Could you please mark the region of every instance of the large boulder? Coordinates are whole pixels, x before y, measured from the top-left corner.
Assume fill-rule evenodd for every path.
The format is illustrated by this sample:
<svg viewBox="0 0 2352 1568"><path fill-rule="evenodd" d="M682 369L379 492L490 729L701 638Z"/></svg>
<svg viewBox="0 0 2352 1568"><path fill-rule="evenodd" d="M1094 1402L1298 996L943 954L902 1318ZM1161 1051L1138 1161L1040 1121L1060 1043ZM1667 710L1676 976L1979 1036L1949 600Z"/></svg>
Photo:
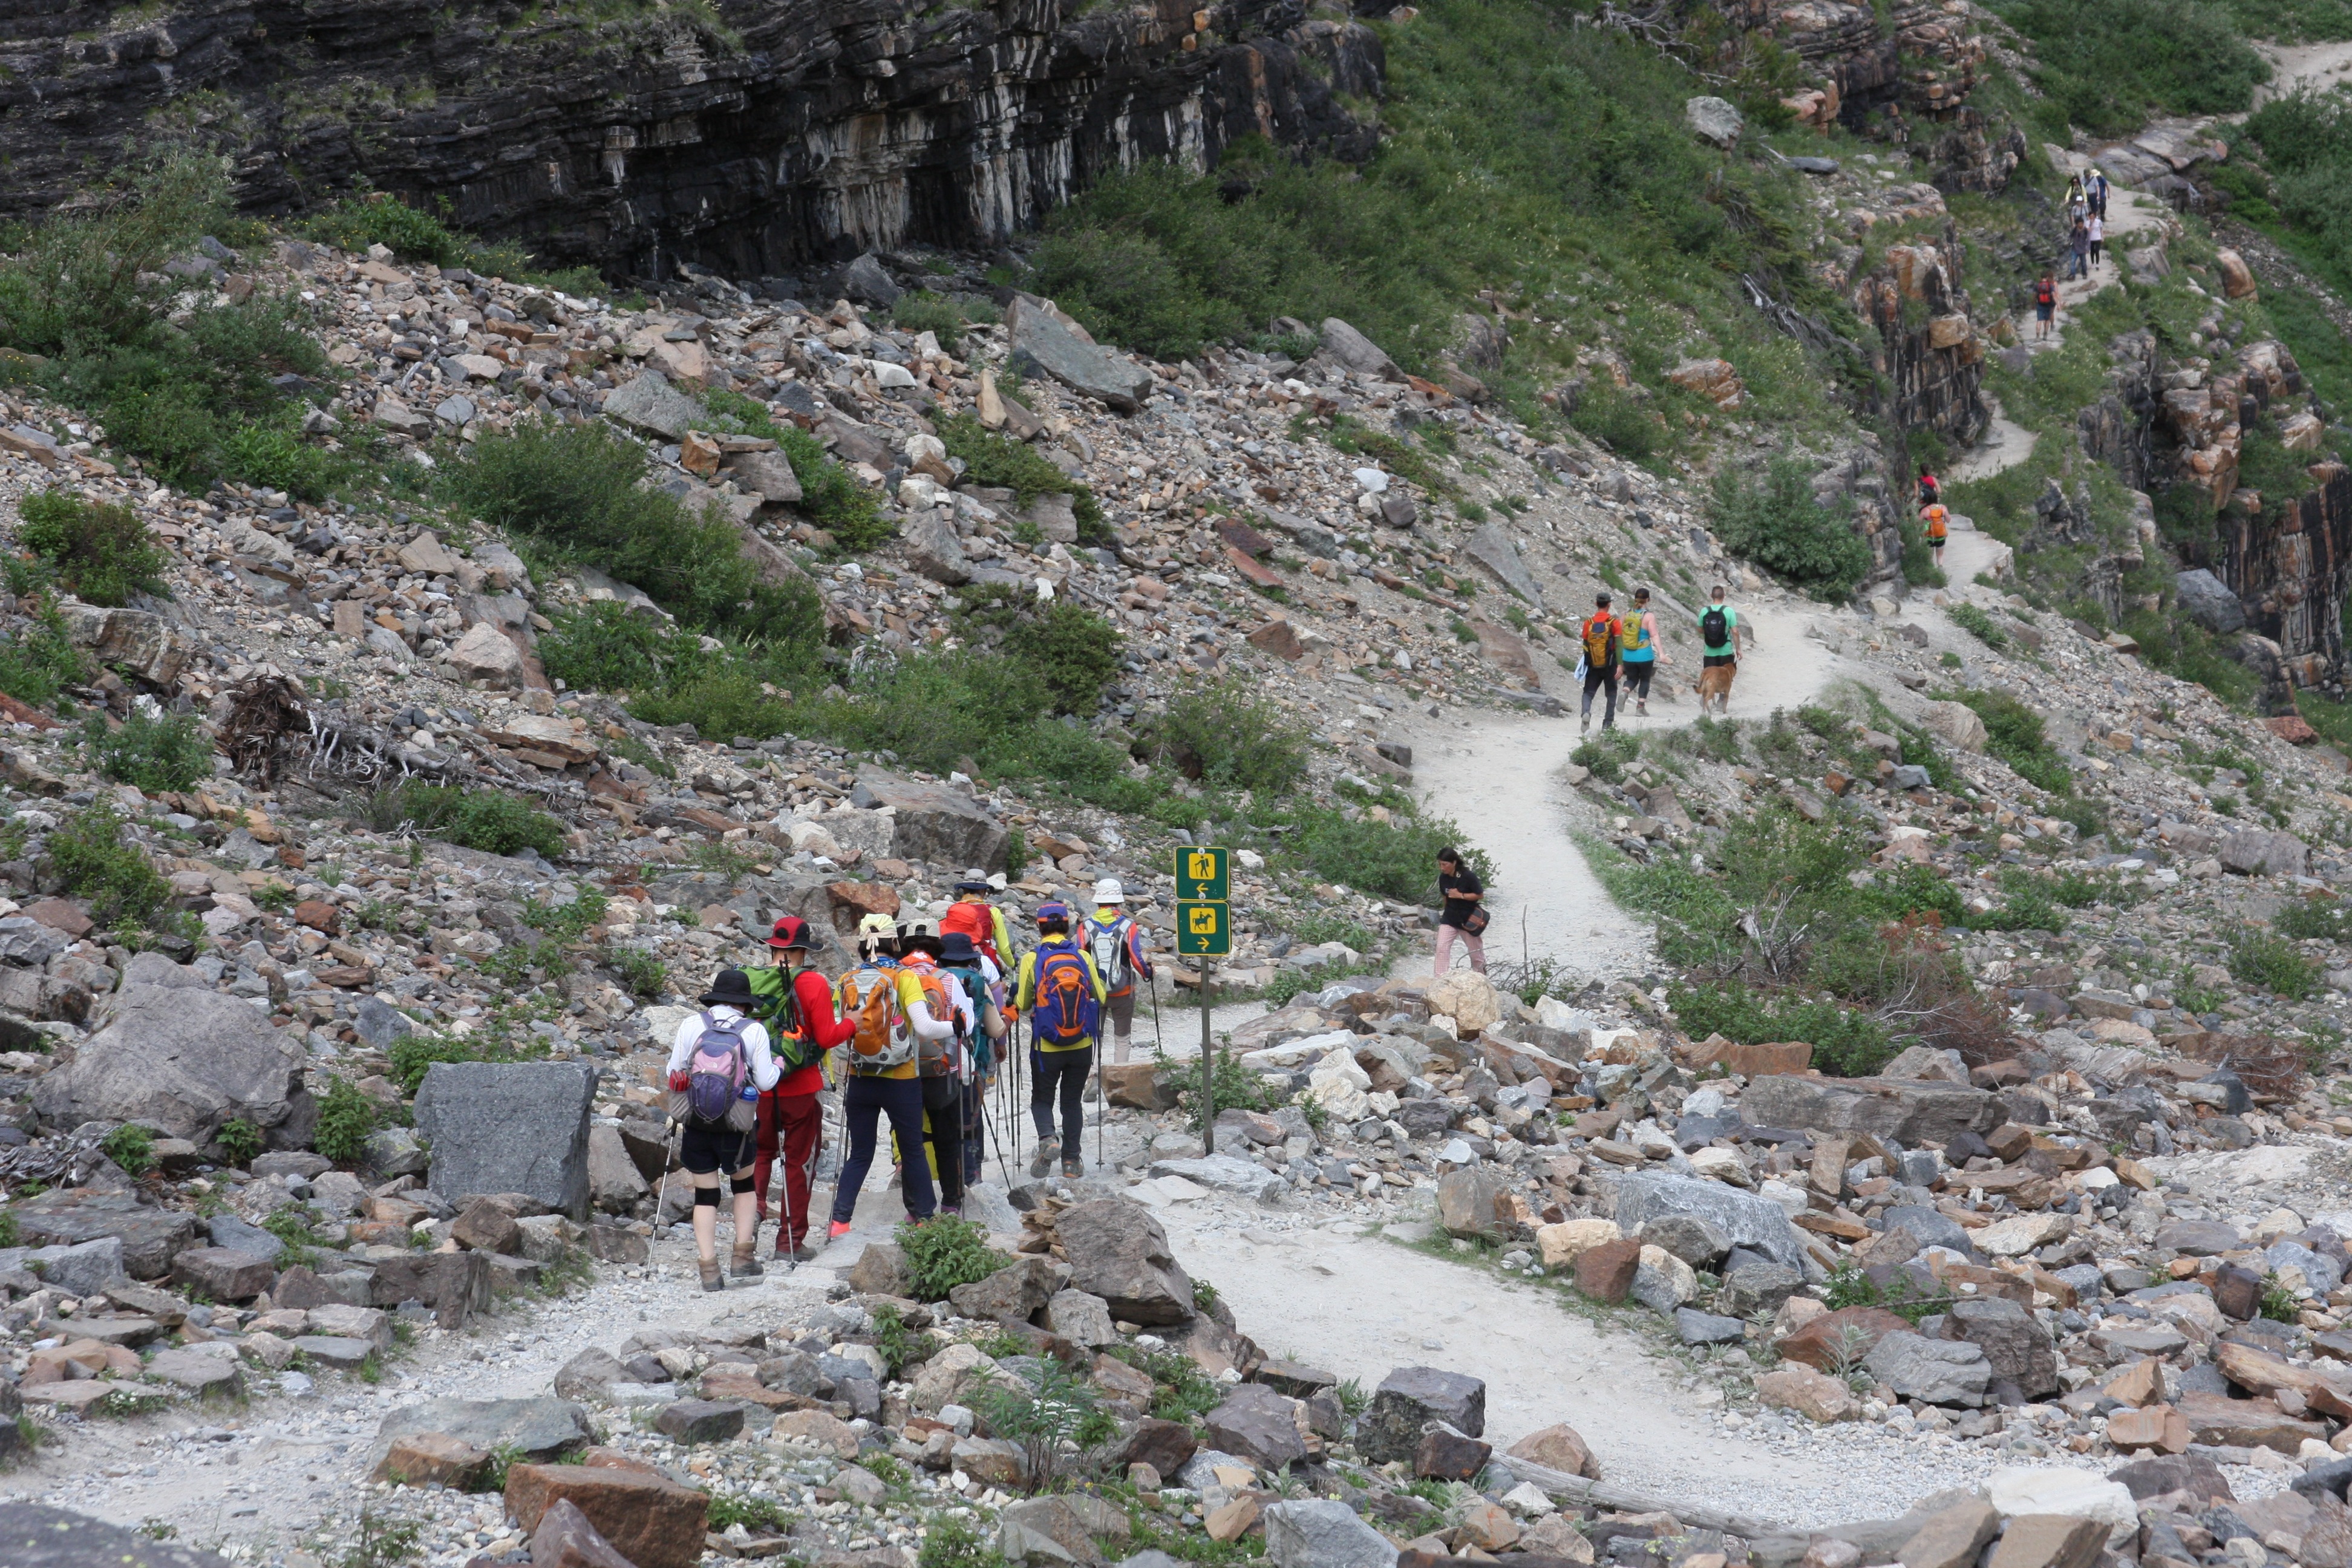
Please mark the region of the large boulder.
<svg viewBox="0 0 2352 1568"><path fill-rule="evenodd" d="M595 1440L585 1408L569 1401L546 1397L499 1400L472 1400L446 1397L425 1400L392 1411L382 1419L364 1468L371 1473L381 1463L395 1438L420 1434L442 1433L488 1451L510 1449L515 1458L532 1462L548 1462Z"/></svg>
<svg viewBox="0 0 2352 1568"><path fill-rule="evenodd" d="M1071 1268L1068 1287L1102 1298L1115 1317L1146 1326L1185 1323L1196 1315L1192 1280L1172 1256L1164 1229L1147 1208L1125 1198L1107 1198L1074 1205L1059 1215L1055 1232Z"/></svg>
<svg viewBox="0 0 2352 1568"><path fill-rule="evenodd" d="M193 1214L142 1205L132 1194L84 1189L57 1189L14 1205L19 1237L32 1247L74 1247L110 1237L120 1243L121 1271L136 1279L154 1279L165 1276L177 1254L197 1245L202 1220Z"/></svg>
<svg viewBox="0 0 2352 1568"><path fill-rule="evenodd" d="M587 1155L588 1175L591 1200L597 1209L617 1215L634 1215L635 1203L652 1194L648 1183L623 1141L619 1127L598 1123L590 1128Z"/></svg>
<svg viewBox="0 0 2352 1568"><path fill-rule="evenodd" d="M1150 372L1130 360L1082 338L1044 303L1025 296L1017 296L1006 311L1005 323L1010 336L1013 364L1025 374L1043 373L1081 395L1097 399L1120 414L1136 414L1155 383Z"/></svg>
<svg viewBox="0 0 2352 1568"><path fill-rule="evenodd" d="M2224 869L2244 875L2302 876L2307 873L2308 848L2303 840L2291 832L2255 829L2232 833L2222 838L2216 855Z"/></svg>
<svg viewBox="0 0 2352 1568"><path fill-rule="evenodd" d="M1320 326L1320 345L1317 356L1366 377L1397 383L1405 382L1405 374L1387 353L1350 324L1338 318L1327 318Z"/></svg>
<svg viewBox="0 0 2352 1568"><path fill-rule="evenodd" d="M228 1560L209 1551L157 1541L151 1535L75 1512L30 1502L0 1501L0 1561L12 1568L229 1568Z"/></svg>
<svg viewBox="0 0 2352 1568"><path fill-rule="evenodd" d="M1997 1384L2004 1380L2014 1384L2018 1394L2027 1401L2037 1401L2059 1392L2054 1347L2050 1332L2021 1305L2002 1298L1958 1300L1942 1317L1941 1338L1972 1343L1983 1351Z"/></svg>
<svg viewBox="0 0 2352 1568"><path fill-rule="evenodd" d="M1884 1334L1863 1361L1863 1367L1901 1397L1939 1405L1975 1406L1984 1404L1993 1370L1983 1350L1972 1342L1930 1340L1908 1331Z"/></svg>
<svg viewBox="0 0 2352 1568"><path fill-rule="evenodd" d="M1487 571L1504 587L1521 599L1540 608L1543 604L1540 584L1520 556L1514 543L1496 524L1488 523L1473 535L1463 549L1469 559Z"/></svg>
<svg viewBox="0 0 2352 1568"><path fill-rule="evenodd" d="M1653 1223L1685 1216L1705 1221L1719 1231L1729 1246L1748 1248L1786 1267L1803 1268L1803 1245L1780 1205L1770 1199L1717 1182L1642 1171L1617 1180L1614 1219L1622 1232L1630 1233ZM1747 1091L1752 1100L1761 1084L1782 1080L1766 1078Z"/></svg>
<svg viewBox="0 0 2352 1568"><path fill-rule="evenodd" d="M1863 1078L1838 1079L1775 1075L1753 1081L1741 1098L1741 1115L1749 1125L1835 1132L1861 1131L1914 1148L1925 1143L1946 1144L1963 1131L1984 1133L2006 1119L2005 1108L1990 1092L1946 1082Z"/></svg>
<svg viewBox="0 0 2352 1568"><path fill-rule="evenodd" d="M69 640L76 647L92 654L100 664L135 673L154 686L169 687L176 682L194 647L192 640L156 613L127 608L101 608L67 598L57 605Z"/></svg>
<svg viewBox="0 0 2352 1568"><path fill-rule="evenodd" d="M1046 1258L1028 1255L982 1280L951 1288L949 1299L958 1315L972 1320L1027 1322L1061 1290L1070 1276L1069 1267Z"/></svg>
<svg viewBox="0 0 2352 1568"><path fill-rule="evenodd" d="M523 1194L582 1223L588 1219L590 1202L588 1142L595 1075L584 1063L436 1063L428 1069L415 1099L415 1125L431 1151L428 1185L446 1201L475 1194Z"/></svg>
<svg viewBox="0 0 2352 1568"><path fill-rule="evenodd" d="M710 416L698 402L677 390L660 372L647 369L606 395L600 408L604 416L647 433L677 441L692 426L709 427Z"/></svg>
<svg viewBox="0 0 2352 1568"><path fill-rule="evenodd" d="M362 1276L369 1281L368 1305L391 1310L412 1300L434 1310L437 1326L449 1330L463 1329L489 1306L492 1293L493 1269L487 1254L467 1251L404 1256L379 1259L371 1275Z"/></svg>
<svg viewBox="0 0 2352 1568"><path fill-rule="evenodd" d="M947 784L927 784L869 767L858 774L852 803L866 809L889 807L895 820L890 852L900 858L928 861L936 865L1007 870L1008 831L970 795Z"/></svg>
<svg viewBox="0 0 2352 1568"><path fill-rule="evenodd" d="M1725 99L1709 95L1690 97L1685 103L1685 120L1691 130L1703 139L1727 150L1738 142L1745 128L1744 118L1737 107Z"/></svg>
<svg viewBox="0 0 2352 1568"><path fill-rule="evenodd" d="M1922 716L1926 727L1939 739L1959 750L1971 752L1982 752L1990 737L1981 717L1964 704L1955 701L1940 700L1926 704Z"/></svg>
<svg viewBox="0 0 2352 1568"><path fill-rule="evenodd" d="M506 1509L526 1531L535 1531L558 1502L570 1502L634 1568L692 1568L703 1557L709 1494L680 1485L638 1461L614 1454L619 1463L582 1465L517 1463L509 1468L505 1493Z"/></svg>
<svg viewBox="0 0 2352 1568"><path fill-rule="evenodd" d="M1298 1422L1297 1402L1261 1384L1244 1383L1231 1389L1223 1402L1204 1418L1208 1440L1221 1450L1244 1458L1260 1468L1279 1472L1306 1457Z"/></svg>
<svg viewBox="0 0 2352 1568"><path fill-rule="evenodd" d="M1442 1421L1470 1437L1483 1436L1486 1385L1481 1379L1430 1367L1398 1368L1381 1383L1358 1427L1359 1448L1370 1462L1412 1461L1424 1426L1431 1421Z"/></svg>
<svg viewBox="0 0 2352 1568"><path fill-rule="evenodd" d="M1334 1500L1301 1499L1268 1504L1262 1514L1267 1560L1277 1568L1395 1568L1399 1549L1345 1503Z"/></svg>
<svg viewBox="0 0 2352 1568"><path fill-rule="evenodd" d="M286 1123L297 1109L307 1053L296 1030L279 1031L251 1003L225 994L169 986L132 985L111 998L107 1024L82 1044L70 1065L42 1077L33 1088L33 1104L47 1124L68 1128L91 1121L146 1122L173 1137L205 1144L228 1121L241 1119L264 1131Z"/></svg>
<svg viewBox="0 0 2352 1568"><path fill-rule="evenodd" d="M1503 1233L1511 1217L1504 1201L1512 1194L1491 1166L1470 1166L1449 1172L1438 1179L1437 1200L1440 1225L1451 1235L1460 1237L1491 1237Z"/></svg>
<svg viewBox="0 0 2352 1568"><path fill-rule="evenodd" d="M2208 569L2197 568L2176 574L2176 594L2180 607L2197 624L2211 634L2226 636L2242 629L2248 622L2243 605L2239 596Z"/></svg>

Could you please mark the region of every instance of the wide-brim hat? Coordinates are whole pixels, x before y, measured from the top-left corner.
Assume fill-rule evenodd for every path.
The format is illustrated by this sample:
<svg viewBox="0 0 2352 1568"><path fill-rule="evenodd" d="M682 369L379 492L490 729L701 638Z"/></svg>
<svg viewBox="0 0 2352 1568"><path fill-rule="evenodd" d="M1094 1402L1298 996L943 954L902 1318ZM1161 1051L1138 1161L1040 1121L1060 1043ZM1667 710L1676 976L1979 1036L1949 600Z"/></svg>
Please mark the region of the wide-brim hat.
<svg viewBox="0 0 2352 1568"><path fill-rule="evenodd" d="M748 977L741 969L731 968L722 971L715 977L710 988L698 999L703 1005L732 1005L748 1012L756 1003Z"/></svg>
<svg viewBox="0 0 2352 1568"><path fill-rule="evenodd" d="M982 956L977 947L967 933L950 931L939 938L940 951L936 955L941 963L950 964L976 964Z"/></svg>

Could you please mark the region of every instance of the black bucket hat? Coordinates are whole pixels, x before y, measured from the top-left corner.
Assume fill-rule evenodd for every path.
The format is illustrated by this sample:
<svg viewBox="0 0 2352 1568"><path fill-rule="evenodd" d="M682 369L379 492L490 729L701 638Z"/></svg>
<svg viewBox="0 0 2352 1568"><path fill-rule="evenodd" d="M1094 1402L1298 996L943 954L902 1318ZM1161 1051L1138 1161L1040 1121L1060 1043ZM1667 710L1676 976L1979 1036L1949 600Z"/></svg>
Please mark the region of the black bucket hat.
<svg viewBox="0 0 2352 1568"><path fill-rule="evenodd" d="M720 972L712 982L711 988L698 999L705 1006L725 1005L748 1012L755 1006L756 1001L745 972L738 968L730 968Z"/></svg>

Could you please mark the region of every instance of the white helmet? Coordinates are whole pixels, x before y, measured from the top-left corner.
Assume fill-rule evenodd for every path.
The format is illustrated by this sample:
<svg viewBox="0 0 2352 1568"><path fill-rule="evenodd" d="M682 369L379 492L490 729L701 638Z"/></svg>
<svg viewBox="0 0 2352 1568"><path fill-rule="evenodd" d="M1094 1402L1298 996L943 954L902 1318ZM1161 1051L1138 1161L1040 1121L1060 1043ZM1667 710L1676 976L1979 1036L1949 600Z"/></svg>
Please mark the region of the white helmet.
<svg viewBox="0 0 2352 1568"><path fill-rule="evenodd" d="M1124 890L1120 881L1114 878L1103 878L1096 883L1093 889L1094 901L1099 905L1123 904L1124 900Z"/></svg>

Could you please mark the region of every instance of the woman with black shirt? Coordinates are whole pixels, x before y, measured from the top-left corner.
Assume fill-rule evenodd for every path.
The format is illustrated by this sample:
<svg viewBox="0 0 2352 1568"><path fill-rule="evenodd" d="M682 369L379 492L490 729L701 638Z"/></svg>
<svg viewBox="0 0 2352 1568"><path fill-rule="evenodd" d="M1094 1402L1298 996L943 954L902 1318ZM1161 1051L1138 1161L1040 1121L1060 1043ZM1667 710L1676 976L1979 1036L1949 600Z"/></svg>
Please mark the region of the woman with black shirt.
<svg viewBox="0 0 2352 1568"><path fill-rule="evenodd" d="M1436 936L1435 973L1442 976L1448 971L1453 943L1458 938L1467 952L1472 970L1484 973L1486 970L1481 935L1486 917L1481 902L1485 889L1479 877L1462 862L1456 850L1450 847L1440 850L1437 859L1440 889L1443 902Z"/></svg>

